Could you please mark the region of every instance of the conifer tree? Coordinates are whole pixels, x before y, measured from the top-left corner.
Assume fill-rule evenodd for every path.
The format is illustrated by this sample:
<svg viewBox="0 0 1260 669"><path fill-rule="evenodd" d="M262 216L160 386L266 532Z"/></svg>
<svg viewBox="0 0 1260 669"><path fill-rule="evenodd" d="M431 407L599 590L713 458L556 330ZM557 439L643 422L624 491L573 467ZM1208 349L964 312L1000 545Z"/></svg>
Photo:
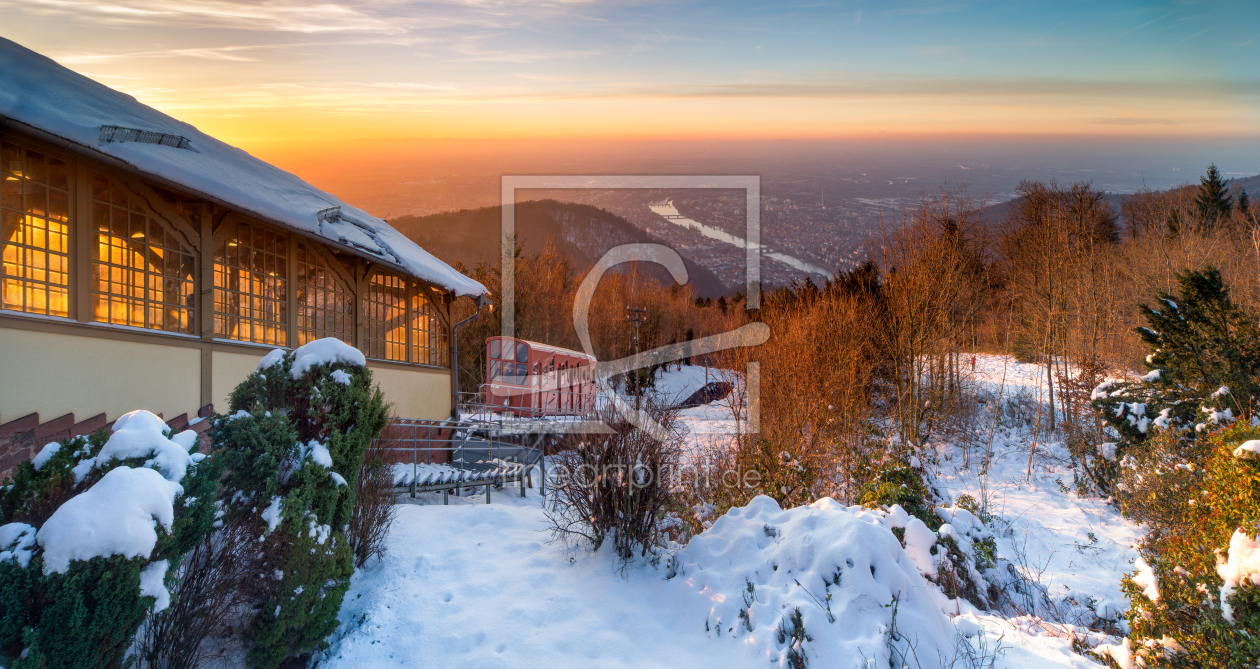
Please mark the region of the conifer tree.
<svg viewBox="0 0 1260 669"><path fill-rule="evenodd" d="M1194 202L1205 225L1213 227L1228 219L1232 211L1233 202L1227 191L1227 187L1216 166L1212 163L1208 168L1205 176L1200 179L1200 187Z"/></svg>
<svg viewBox="0 0 1260 669"><path fill-rule="evenodd" d="M1137 327L1137 333L1152 353L1146 358L1150 373L1139 382L1105 384L1094 390L1094 406L1104 418L1104 422L1121 436L1115 455L1119 456L1134 444L1141 443L1158 429L1188 430L1188 437L1203 429L1235 419L1250 419L1260 401L1260 337L1255 325L1232 301L1219 271L1210 266L1177 274L1180 295L1158 294L1157 307L1138 305L1150 327Z"/></svg>

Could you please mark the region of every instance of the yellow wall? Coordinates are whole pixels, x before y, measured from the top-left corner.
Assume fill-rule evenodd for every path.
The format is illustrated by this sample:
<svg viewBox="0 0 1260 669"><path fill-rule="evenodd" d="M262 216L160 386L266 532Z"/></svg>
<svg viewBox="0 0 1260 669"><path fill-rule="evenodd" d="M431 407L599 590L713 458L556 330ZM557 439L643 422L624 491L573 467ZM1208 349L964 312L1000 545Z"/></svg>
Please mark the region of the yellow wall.
<svg viewBox="0 0 1260 669"><path fill-rule="evenodd" d="M449 417L451 409L450 394L450 376L448 372L421 368L405 369L375 365L369 361L374 381L380 386L385 395L386 402L392 404L390 416L436 420ZM259 361L271 349L259 349L258 353L249 353L214 351L213 356L213 393L216 411L223 413L228 411L228 395L242 380L256 369Z"/></svg>
<svg viewBox="0 0 1260 669"><path fill-rule="evenodd" d="M132 410L145 409L169 419L184 413L194 416L201 405L201 352L199 348L125 341L89 336L0 327L0 423L37 412L43 422L72 412L79 421L104 412L111 421ZM442 420L450 415L450 374L446 370L421 368L403 369L369 363L374 379L383 390L393 416ZM270 349L219 351L212 352L212 400L217 411L227 412L229 393L256 368L259 361Z"/></svg>
<svg viewBox="0 0 1260 669"><path fill-rule="evenodd" d="M443 370L418 368L414 370L402 370L395 368L378 367L369 362L368 366L372 371L374 380L384 392L386 401L393 405L390 415L399 417L434 420L449 418L451 411L451 399L450 372Z"/></svg>
<svg viewBox="0 0 1260 669"><path fill-rule="evenodd" d="M228 410L228 397L238 384L256 370L259 362L271 349L260 348L256 353L214 351L212 355L212 384L211 389L215 411L225 414Z"/></svg>
<svg viewBox="0 0 1260 669"><path fill-rule="evenodd" d="M194 416L200 405L200 353L199 349L146 344L99 338L4 328L0 327L0 423L38 411L43 422L72 412L79 421L105 412L109 421L135 409L145 409L170 419L184 413Z"/></svg>

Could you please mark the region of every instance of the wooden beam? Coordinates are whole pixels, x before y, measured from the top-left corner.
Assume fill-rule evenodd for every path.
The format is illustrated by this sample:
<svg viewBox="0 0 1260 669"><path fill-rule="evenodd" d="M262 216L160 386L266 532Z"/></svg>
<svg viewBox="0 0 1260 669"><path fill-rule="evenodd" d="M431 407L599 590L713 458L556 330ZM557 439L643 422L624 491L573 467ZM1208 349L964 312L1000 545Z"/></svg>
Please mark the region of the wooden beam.
<svg viewBox="0 0 1260 669"><path fill-rule="evenodd" d="M92 245L96 243L92 214L91 179L86 159L76 158L71 163L72 174L71 193L72 200L70 226L71 275L70 284L72 307L71 317L80 322L94 322L92 291Z"/></svg>
<svg viewBox="0 0 1260 669"><path fill-rule="evenodd" d="M196 251L202 251L202 237L200 226L181 215L146 184L134 175L120 170L109 169L108 174L115 180L119 182L134 196L145 204L150 214L156 218L165 220L169 226L178 232L188 246Z"/></svg>

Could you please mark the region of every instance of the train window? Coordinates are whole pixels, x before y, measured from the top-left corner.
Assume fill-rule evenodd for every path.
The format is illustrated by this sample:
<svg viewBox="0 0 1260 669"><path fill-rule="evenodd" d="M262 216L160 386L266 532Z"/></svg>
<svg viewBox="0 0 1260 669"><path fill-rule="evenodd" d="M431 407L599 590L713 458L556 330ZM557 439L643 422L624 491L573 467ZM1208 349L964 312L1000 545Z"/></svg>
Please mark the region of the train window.
<svg viewBox="0 0 1260 669"><path fill-rule="evenodd" d="M497 360L490 360L490 381L494 382L499 380L500 372L500 362Z"/></svg>
<svg viewBox="0 0 1260 669"><path fill-rule="evenodd" d="M489 344L489 358L500 358L500 340L491 340Z"/></svg>
<svg viewBox="0 0 1260 669"><path fill-rule="evenodd" d="M516 364L516 375L518 384L525 384L528 374L528 364Z"/></svg>
<svg viewBox="0 0 1260 669"><path fill-rule="evenodd" d="M516 352L516 358L517 362L524 363L528 362L529 349L524 343L519 343Z"/></svg>

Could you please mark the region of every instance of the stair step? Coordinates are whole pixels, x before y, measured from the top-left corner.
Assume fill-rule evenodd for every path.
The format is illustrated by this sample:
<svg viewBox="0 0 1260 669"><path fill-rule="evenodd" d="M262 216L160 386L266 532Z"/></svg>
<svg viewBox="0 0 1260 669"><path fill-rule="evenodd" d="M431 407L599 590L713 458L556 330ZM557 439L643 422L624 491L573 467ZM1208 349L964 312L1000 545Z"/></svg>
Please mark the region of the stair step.
<svg viewBox="0 0 1260 669"><path fill-rule="evenodd" d="M74 414L70 413L40 424L35 430L35 442L41 446L52 441L61 441L70 438L70 430L75 423Z"/></svg>
<svg viewBox="0 0 1260 669"><path fill-rule="evenodd" d="M32 430L39 426L39 413L32 413L0 425L0 439L8 439L18 434Z"/></svg>
<svg viewBox="0 0 1260 669"><path fill-rule="evenodd" d="M70 429L70 438L91 434L105 427L108 423L105 412L97 415L74 424Z"/></svg>

